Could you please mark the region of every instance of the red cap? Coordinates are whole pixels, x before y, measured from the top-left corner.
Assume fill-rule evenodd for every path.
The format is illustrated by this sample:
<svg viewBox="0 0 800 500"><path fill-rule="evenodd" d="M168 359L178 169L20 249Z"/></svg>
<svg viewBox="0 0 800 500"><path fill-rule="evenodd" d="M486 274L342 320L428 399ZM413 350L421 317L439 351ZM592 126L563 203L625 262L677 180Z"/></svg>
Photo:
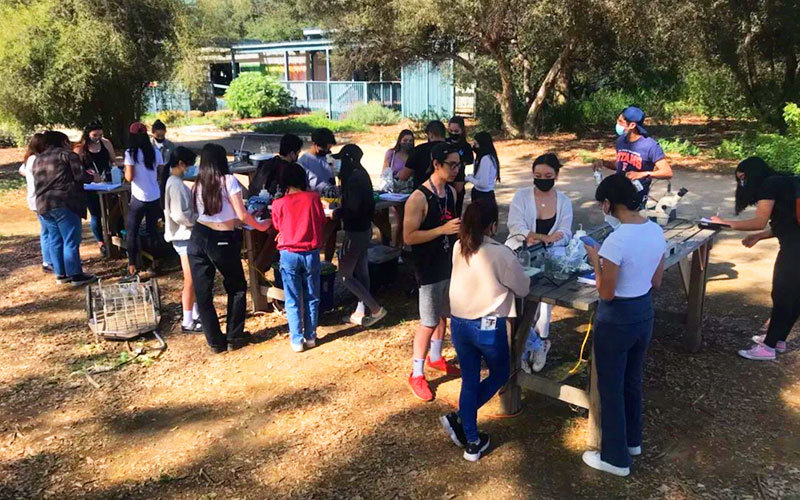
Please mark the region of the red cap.
<svg viewBox="0 0 800 500"><path fill-rule="evenodd" d="M142 123L137 121L137 122L132 123L129 128L129 132L130 134L134 134L147 133L147 127Z"/></svg>

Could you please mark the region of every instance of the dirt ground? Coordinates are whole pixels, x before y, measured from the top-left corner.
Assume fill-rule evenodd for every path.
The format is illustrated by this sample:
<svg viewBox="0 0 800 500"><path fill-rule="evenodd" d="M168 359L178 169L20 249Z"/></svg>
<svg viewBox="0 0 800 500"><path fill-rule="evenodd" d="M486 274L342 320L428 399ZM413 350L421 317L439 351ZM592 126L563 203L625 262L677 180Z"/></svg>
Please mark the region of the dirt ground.
<svg viewBox="0 0 800 500"><path fill-rule="evenodd" d="M123 344L96 339L87 328L83 290L61 287L41 271L36 219L26 207L23 188L0 192L0 340L7 347L0 352L0 499L325 499L582 498L755 499L800 498L800 357L793 347L776 362L756 363L739 359L734 350L746 346L768 317L771 268L777 248L773 242L745 250L736 235L721 235L711 257L703 346L697 354L687 354L681 344L683 328L674 315L685 310L685 297L674 269L656 295L658 317L645 371L645 448L628 479L614 478L589 469L581 461L587 426L585 412L542 396L524 395L524 412L516 418L499 418L495 399L480 411L479 425L492 436L492 451L477 464L467 463L440 429L437 417L457 405L460 380L429 373L437 400L425 404L412 397L406 385L417 308L410 268L402 266L395 281L376 295L391 313L379 327L369 330L342 325L339 319L353 304L347 303L321 318L319 347L298 355L289 349L286 321L278 314L248 316L246 325L254 344L235 352L211 355L202 336L179 333L179 273L158 277L163 303L162 328L170 348L160 357L140 356L132 361ZM550 149L567 162L558 184L573 200L578 224L597 224L601 218L592 202L593 182L585 155L610 155L611 136L581 138L562 133L532 141L504 141L499 144L503 178L497 197L506 206L516 189L530 183L530 159ZM670 158L678 168L674 185L691 189L680 215L691 217L719 210L726 215L732 211L732 164L703 157ZM554 346L547 365L554 369L575 363L589 315L556 307L552 335ZM359 142L365 150L367 168L376 176L383 151L393 143L397 127L340 139ZM86 226L82 251L86 269L107 279L122 274L124 262L102 260ZM725 131L689 121L664 130L690 135L696 143L713 145ZM170 131L175 139L195 145L214 139L233 149L242 139L206 131ZM1 150L0 179L13 177L21 151ZM274 148L273 139L249 137L249 141L262 141ZM224 297L218 296L217 311L224 312ZM455 355L448 341L445 355Z"/></svg>

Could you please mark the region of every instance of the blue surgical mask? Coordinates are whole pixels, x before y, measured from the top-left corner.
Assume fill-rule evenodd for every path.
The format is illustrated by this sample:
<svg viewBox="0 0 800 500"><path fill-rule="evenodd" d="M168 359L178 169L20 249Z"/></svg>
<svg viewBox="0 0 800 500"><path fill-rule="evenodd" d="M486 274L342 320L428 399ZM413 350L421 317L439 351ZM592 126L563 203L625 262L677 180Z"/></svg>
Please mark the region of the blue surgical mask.
<svg viewBox="0 0 800 500"><path fill-rule="evenodd" d="M625 129L621 124L617 123L615 126L615 130L618 136L622 136L626 134L626 130Z"/></svg>

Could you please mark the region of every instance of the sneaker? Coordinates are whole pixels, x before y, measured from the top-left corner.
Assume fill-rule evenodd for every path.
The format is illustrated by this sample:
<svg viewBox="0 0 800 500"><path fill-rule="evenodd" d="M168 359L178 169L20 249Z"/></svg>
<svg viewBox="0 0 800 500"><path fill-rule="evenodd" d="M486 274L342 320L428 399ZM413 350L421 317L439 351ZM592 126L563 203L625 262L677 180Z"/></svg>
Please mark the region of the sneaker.
<svg viewBox="0 0 800 500"><path fill-rule="evenodd" d="M368 327L372 326L384 318L385 318L388 313L385 308L381 307L377 313L373 313L368 316L364 317L361 323L362 326Z"/></svg>
<svg viewBox="0 0 800 500"><path fill-rule="evenodd" d="M462 424L456 412L452 412L444 416L441 416L439 420L446 433L457 446L461 448L465 447L467 441L466 436L464 433Z"/></svg>
<svg viewBox="0 0 800 500"><path fill-rule="evenodd" d="M775 348L776 353L785 353L787 349L787 343L784 341L777 341ZM756 335L752 337L752 341L759 344L763 344L765 339L766 339L766 335Z"/></svg>
<svg viewBox="0 0 800 500"><path fill-rule="evenodd" d="M460 369L447 363L444 357L442 357L438 360L434 362L430 360L430 356L426 356L426 363L429 367L439 371L443 372L447 375L454 376L460 376L461 374Z"/></svg>
<svg viewBox="0 0 800 500"><path fill-rule="evenodd" d="M203 333L202 324L198 321L194 321L188 325L181 324L181 328L182 332L187 333Z"/></svg>
<svg viewBox="0 0 800 500"><path fill-rule="evenodd" d="M583 452L582 459L585 464L592 468L618 476L625 477L630 474L630 467L621 467L615 466L602 460L600 452L593 450Z"/></svg>
<svg viewBox="0 0 800 500"><path fill-rule="evenodd" d="M316 347L316 337L309 339L305 339L304 342L305 348L310 349Z"/></svg>
<svg viewBox="0 0 800 500"><path fill-rule="evenodd" d="M61 284L68 284L71 282L71 278L67 276L56 276L56 283Z"/></svg>
<svg viewBox="0 0 800 500"><path fill-rule="evenodd" d="M98 278L96 276L84 273L80 273L71 277L69 283L74 287L78 287L90 283L96 282Z"/></svg>
<svg viewBox="0 0 800 500"><path fill-rule="evenodd" d="M42 264L42 271L45 273L50 273L50 274L54 273L54 269L53 269L52 265L48 264Z"/></svg>
<svg viewBox="0 0 800 500"><path fill-rule="evenodd" d="M758 343L753 345L750 349L744 350L739 350L738 353L741 357L752 360L775 360L776 356L775 354L776 350L761 343Z"/></svg>
<svg viewBox="0 0 800 500"><path fill-rule="evenodd" d="M364 315L354 313L349 316L342 317L342 323L348 323L359 326L362 326L365 320L366 316Z"/></svg>
<svg viewBox="0 0 800 500"><path fill-rule="evenodd" d="M467 443L463 456L467 460L473 462L477 462L481 457L484 452L488 449L490 442L488 434L483 433L479 433L479 443Z"/></svg>
<svg viewBox="0 0 800 500"><path fill-rule="evenodd" d="M102 257L106 258L109 256L109 252L107 248L104 244L100 244L102 245L99 245L100 252Z"/></svg>
<svg viewBox="0 0 800 500"><path fill-rule="evenodd" d="M641 446L636 446L634 447L628 447L628 449L629 455L634 456L639 456L642 454L642 450Z"/></svg>
<svg viewBox="0 0 800 500"><path fill-rule="evenodd" d="M546 363L547 355L550 349L551 345L551 341L547 340L543 340L541 344L540 348L533 351L531 367L532 371L536 373L540 372L544 367Z"/></svg>
<svg viewBox="0 0 800 500"><path fill-rule="evenodd" d="M215 354L221 354L227 352L227 345L225 346L209 346L210 350Z"/></svg>
<svg viewBox="0 0 800 500"><path fill-rule="evenodd" d="M300 353L304 351L305 349L305 343L303 342L297 344L293 343L290 342L291 347L294 352L296 353Z"/></svg>
<svg viewBox="0 0 800 500"><path fill-rule="evenodd" d="M415 377L414 378L413 373L409 376L408 382L413 394L420 399L427 402L432 401L434 398L427 381L423 375Z"/></svg>

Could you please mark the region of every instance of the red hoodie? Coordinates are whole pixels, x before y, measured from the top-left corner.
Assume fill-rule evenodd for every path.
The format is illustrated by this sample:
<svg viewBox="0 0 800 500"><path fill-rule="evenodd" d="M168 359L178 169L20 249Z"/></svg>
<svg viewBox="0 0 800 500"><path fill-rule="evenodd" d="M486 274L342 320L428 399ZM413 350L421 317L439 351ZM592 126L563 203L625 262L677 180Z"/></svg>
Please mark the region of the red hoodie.
<svg viewBox="0 0 800 500"><path fill-rule="evenodd" d="M279 231L277 249L294 252L304 252L321 248L323 226L326 220L319 194L312 191L305 191L288 194L274 201L271 208L273 226Z"/></svg>

